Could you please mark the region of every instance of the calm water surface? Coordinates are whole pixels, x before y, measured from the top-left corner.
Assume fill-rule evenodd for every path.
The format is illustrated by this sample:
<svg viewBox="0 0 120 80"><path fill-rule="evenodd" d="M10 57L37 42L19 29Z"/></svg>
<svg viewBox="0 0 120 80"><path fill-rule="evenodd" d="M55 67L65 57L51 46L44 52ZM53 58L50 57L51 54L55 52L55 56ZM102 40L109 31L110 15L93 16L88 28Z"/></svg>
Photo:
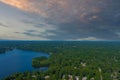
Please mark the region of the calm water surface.
<svg viewBox="0 0 120 80"><path fill-rule="evenodd" d="M11 74L18 72L23 72L28 71L39 70L33 67L32 66L32 58L39 57L40 56L44 56L48 57L49 55L44 53L29 51L27 51L15 49L14 50L6 52L5 54L0 54L0 78L2 78ZM46 67L38 69L41 70L46 70L47 68L48 67L44 68Z"/></svg>

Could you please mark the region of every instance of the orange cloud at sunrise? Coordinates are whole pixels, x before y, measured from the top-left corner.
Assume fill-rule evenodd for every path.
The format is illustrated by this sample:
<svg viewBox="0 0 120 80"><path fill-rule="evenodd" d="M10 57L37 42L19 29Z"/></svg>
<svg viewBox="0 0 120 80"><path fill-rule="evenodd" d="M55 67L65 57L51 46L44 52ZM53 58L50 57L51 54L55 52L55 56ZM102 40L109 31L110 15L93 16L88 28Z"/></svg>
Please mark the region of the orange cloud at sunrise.
<svg viewBox="0 0 120 80"><path fill-rule="evenodd" d="M28 0L0 0L0 2L2 2L6 4L10 5L19 9L31 12L40 14L45 17L46 15L42 10L41 8L41 10L37 8L36 7L33 3ZM40 6L39 5L39 7L40 7Z"/></svg>
<svg viewBox="0 0 120 80"><path fill-rule="evenodd" d="M28 6L23 3L27 3L28 0L0 0L2 2L8 4L12 6L14 6L20 9L25 9L25 11Z"/></svg>

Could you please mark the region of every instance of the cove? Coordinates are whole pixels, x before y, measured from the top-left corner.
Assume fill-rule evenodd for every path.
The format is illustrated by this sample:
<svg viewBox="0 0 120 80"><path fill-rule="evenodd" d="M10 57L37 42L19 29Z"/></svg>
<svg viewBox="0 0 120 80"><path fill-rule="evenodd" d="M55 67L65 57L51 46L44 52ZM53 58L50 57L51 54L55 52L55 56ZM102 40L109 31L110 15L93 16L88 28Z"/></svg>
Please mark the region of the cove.
<svg viewBox="0 0 120 80"><path fill-rule="evenodd" d="M14 73L21 72L29 71L40 70L47 70L47 67L39 68L40 69L32 67L32 59L36 57L44 56L49 57L49 54L43 53L41 52L27 51L16 49L11 50L13 51L8 51L2 54L0 54L0 79L6 76L8 76Z"/></svg>

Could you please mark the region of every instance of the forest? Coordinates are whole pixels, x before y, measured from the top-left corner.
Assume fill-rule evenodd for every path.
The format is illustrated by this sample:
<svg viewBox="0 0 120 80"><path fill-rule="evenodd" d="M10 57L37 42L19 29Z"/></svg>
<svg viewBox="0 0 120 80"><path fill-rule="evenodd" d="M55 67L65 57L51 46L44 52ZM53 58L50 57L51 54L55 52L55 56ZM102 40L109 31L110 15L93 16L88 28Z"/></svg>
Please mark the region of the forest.
<svg viewBox="0 0 120 80"><path fill-rule="evenodd" d="M49 67L48 70L44 71L38 71L19 73L11 74L10 76L6 76L3 80L120 80L120 42L114 41L109 42L105 41L12 41L8 42L0 42L0 53L10 50L17 48L15 49L29 50L39 52L44 52L49 54L50 55L47 59L47 57L39 57L35 58L32 60L33 66L38 68L43 66L48 67Z"/></svg>

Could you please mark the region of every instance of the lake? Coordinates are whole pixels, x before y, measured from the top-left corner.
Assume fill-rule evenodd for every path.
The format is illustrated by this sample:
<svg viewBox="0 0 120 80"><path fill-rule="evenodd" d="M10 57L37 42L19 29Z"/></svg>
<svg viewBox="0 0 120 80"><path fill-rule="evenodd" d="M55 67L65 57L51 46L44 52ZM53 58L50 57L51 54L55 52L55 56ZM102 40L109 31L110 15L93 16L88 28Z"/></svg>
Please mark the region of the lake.
<svg viewBox="0 0 120 80"><path fill-rule="evenodd" d="M40 70L47 70L47 67L39 68L39 69L32 67L32 58L43 56L49 57L49 55L41 52L26 51L23 50L15 49L11 51L7 51L6 53L2 54L0 54L0 78L2 78L6 76L10 75L17 72L23 72L27 71Z"/></svg>

